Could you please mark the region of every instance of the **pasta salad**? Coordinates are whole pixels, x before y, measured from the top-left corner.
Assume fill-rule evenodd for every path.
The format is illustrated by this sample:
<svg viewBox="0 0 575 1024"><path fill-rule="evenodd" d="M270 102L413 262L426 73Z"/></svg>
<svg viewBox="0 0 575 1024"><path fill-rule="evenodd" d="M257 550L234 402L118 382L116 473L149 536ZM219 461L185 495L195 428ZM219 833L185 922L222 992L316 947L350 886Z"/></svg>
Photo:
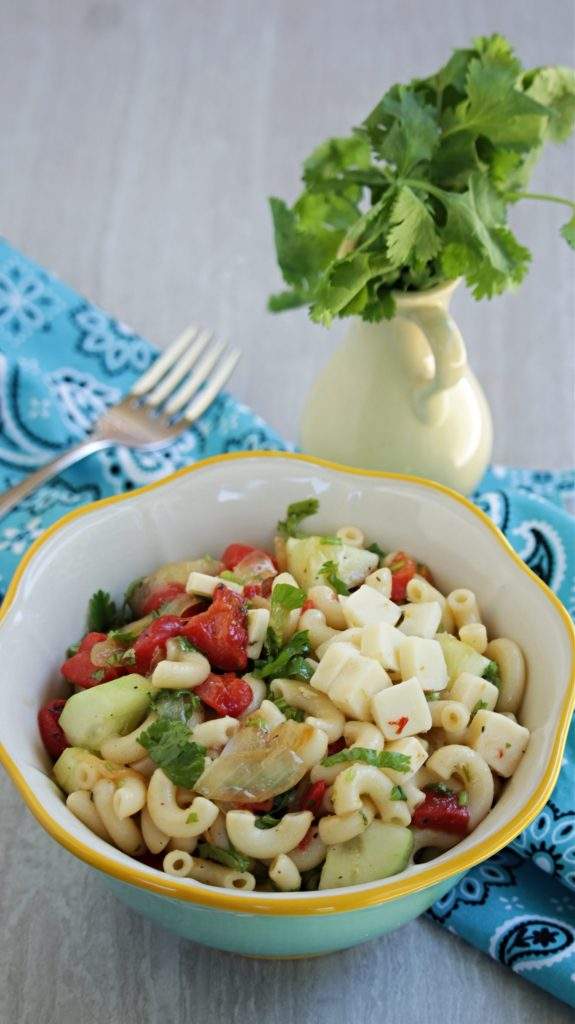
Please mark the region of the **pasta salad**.
<svg viewBox="0 0 575 1024"><path fill-rule="evenodd" d="M517 719L526 679L524 656L513 639L488 637L474 592L460 587L445 595L435 586L430 570L404 551L385 552L355 527L343 527L330 536L303 532L303 521L318 511L318 501L313 498L291 504L277 528L274 554L243 543L231 543L219 558L209 556L168 564L129 586L120 610L104 590L90 598L86 635L68 649L61 671L72 695L48 703L38 714L39 730L70 812L103 840L170 875L237 890L288 891L335 888L383 879L449 849L470 833L488 813L525 752L530 733Z"/></svg>

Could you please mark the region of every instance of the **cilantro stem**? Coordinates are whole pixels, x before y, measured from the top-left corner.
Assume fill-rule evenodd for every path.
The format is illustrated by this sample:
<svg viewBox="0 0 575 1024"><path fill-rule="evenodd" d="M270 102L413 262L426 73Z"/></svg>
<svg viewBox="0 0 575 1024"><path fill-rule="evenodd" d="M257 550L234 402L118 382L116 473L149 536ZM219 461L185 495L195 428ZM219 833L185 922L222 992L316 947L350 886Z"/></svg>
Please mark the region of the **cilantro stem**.
<svg viewBox="0 0 575 1024"><path fill-rule="evenodd" d="M398 184L403 185L417 189L418 188L435 196L442 201L447 193L443 190L429 183L419 179L402 178L398 180Z"/></svg>
<svg viewBox="0 0 575 1024"><path fill-rule="evenodd" d="M505 199L509 201L514 201L524 199L546 201L553 202L562 205L566 205L575 211L575 202L565 198L543 193L519 192L509 192L505 194Z"/></svg>

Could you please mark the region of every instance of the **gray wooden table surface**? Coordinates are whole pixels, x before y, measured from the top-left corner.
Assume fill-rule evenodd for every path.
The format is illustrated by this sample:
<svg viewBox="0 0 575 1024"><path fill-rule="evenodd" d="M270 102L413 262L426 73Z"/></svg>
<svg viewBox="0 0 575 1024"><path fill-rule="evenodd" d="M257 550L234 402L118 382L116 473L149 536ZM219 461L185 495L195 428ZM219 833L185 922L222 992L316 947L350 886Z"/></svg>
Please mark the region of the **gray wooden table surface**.
<svg viewBox="0 0 575 1024"><path fill-rule="evenodd" d="M233 389L285 435L295 437L304 390L342 332L313 328L301 311L275 319L265 312L266 294L278 286L265 199L268 194L295 196L301 159L328 133L341 134L362 118L389 83L431 70L475 34L501 30L511 38L527 64L574 62L574 6L561 0L483 0L322 0L0 0L0 233L156 342L164 345L189 319L199 319L240 344L245 353ZM425 919L353 951L307 962L269 963L237 959L189 944L153 927L115 902L86 868L46 838L3 777L0 781L0 1024L81 1024L201 1021L206 1024L254 1019L275 1024L332 1024L381 1020L441 1022L568 1022L568 1009ZM532 203L513 213L519 235L534 252L532 271L520 292L479 306L461 292L454 310L494 410L497 460L518 465L563 466L574 463L575 437L573 396L575 375L573 257L557 234L564 211ZM533 180L537 190L569 195L574 185L574 145L547 152Z"/></svg>

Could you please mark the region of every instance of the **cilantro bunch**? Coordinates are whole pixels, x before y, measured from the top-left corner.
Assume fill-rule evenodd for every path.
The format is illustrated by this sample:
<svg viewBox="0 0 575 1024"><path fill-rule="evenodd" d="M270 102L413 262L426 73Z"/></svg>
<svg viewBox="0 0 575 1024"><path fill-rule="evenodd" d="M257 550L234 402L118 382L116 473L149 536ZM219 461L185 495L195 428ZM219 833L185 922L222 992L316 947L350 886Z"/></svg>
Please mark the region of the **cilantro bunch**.
<svg viewBox="0 0 575 1024"><path fill-rule="evenodd" d="M462 275L476 299L489 298L519 284L527 272L530 255L507 225L508 206L521 199L544 199L567 205L573 214L560 233L575 249L575 202L525 191L534 165L546 141L561 142L569 136L575 119L575 71L558 66L525 70L503 36L477 37L468 49L457 50L436 75L393 86L351 136L324 141L303 164L304 189L291 209L279 198L270 199L278 261L288 290L270 297L269 308L275 312L309 304L311 319L329 326L333 318L357 315L370 322L394 315L393 291L422 290Z"/></svg>

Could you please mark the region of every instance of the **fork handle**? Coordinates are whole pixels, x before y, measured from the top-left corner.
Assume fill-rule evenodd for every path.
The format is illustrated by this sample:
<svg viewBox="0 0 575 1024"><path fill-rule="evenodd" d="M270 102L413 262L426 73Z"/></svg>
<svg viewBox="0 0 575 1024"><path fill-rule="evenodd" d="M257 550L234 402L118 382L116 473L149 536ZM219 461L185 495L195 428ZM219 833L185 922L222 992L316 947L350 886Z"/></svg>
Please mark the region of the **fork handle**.
<svg viewBox="0 0 575 1024"><path fill-rule="evenodd" d="M0 496L0 517L6 514L10 511L25 498L48 480L57 475L84 457L111 445L112 441L102 438L91 438L72 447L53 460L33 472L18 484L8 490L4 495Z"/></svg>

